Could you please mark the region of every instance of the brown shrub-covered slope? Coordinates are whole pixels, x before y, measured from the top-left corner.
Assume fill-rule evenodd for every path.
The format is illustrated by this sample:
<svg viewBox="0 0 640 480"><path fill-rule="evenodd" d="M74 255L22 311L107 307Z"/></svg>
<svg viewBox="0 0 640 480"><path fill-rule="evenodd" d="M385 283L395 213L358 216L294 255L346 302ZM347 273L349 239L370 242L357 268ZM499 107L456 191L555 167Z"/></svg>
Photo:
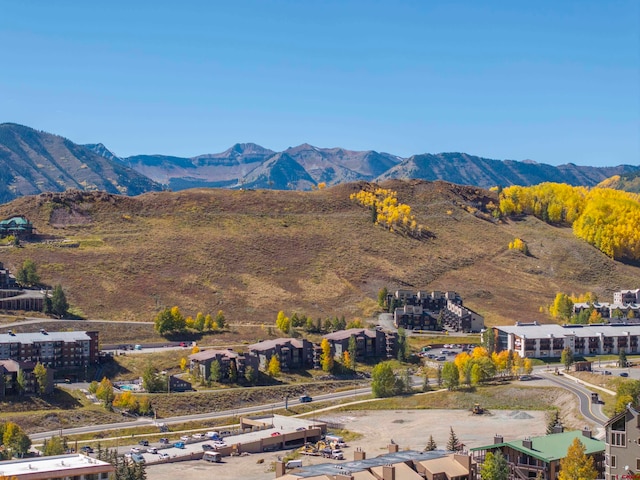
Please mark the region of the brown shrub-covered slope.
<svg viewBox="0 0 640 480"><path fill-rule="evenodd" d="M35 261L43 281L53 285L62 284L72 305L89 318L128 320L152 320L159 305L178 305L185 315L223 310L229 322L272 325L279 309L320 317L345 315L347 319L370 314L380 287L459 291L467 306L485 315L488 325L545 319L538 307L551 302L557 292L595 291L603 300L609 300L614 289L639 287L640 269L616 262L574 237L570 229L552 227L528 216L519 221L493 222L482 206L498 198L486 190L438 182L414 181L388 181L381 186L397 191L399 201L410 205L419 222L427 227L432 235L421 239L407 238L373 225L370 212L348 198L367 183L346 184L313 192L208 189L149 193L133 198L102 193L72 192L25 197L0 206L0 217L23 213L33 222L44 241L24 244L23 248L0 247L0 261L15 271L27 257ZM527 242L531 256L507 248L516 236Z"/></svg>

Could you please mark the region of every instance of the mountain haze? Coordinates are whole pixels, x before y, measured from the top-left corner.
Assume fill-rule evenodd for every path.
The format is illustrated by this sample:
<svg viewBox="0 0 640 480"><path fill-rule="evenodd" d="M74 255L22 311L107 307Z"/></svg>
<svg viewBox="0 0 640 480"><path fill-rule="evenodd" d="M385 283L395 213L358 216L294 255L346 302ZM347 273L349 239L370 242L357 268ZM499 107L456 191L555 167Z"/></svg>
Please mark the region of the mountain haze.
<svg viewBox="0 0 640 480"><path fill-rule="evenodd" d="M0 202L6 202L24 195L31 195L47 191L57 192L72 188L87 190L94 190L131 195L161 189L162 187L145 176L117 162L112 161L83 146L74 143L62 137L38 131L21 125L6 123L0 125Z"/></svg>
<svg viewBox="0 0 640 480"><path fill-rule="evenodd" d="M205 187L240 189L245 188L310 190L321 183L329 186L358 181L383 181L397 178L406 179L443 180L459 184L483 187L518 185L528 186L544 182L561 182L573 185L593 186L615 175L623 176L640 172L640 166L591 167L572 164L553 166L530 161L496 160L460 153L420 154L406 159L387 153L372 151L354 151L341 148L321 148L306 144L291 147L282 152L276 152L253 143L238 143L223 152L188 157L168 156L159 154L119 157L101 143L78 145L67 139L19 125L7 123L0 125L0 203L21 196L73 188L131 195L168 188L175 191Z"/></svg>

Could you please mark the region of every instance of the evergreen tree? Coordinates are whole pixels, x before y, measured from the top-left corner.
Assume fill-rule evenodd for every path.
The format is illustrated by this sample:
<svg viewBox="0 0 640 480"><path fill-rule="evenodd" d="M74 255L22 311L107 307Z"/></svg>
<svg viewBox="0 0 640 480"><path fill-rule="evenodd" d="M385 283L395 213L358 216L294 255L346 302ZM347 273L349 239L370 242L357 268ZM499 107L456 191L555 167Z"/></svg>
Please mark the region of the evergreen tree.
<svg viewBox="0 0 640 480"><path fill-rule="evenodd" d="M407 356L407 347L406 332L404 328L398 328L397 345L397 359L402 362L406 360Z"/></svg>
<svg viewBox="0 0 640 480"><path fill-rule="evenodd" d="M357 345L355 336L351 336L349 339L348 347L348 351L351 364L350 367L351 369L355 370L356 366Z"/></svg>
<svg viewBox="0 0 640 480"><path fill-rule="evenodd" d="M381 308L385 308L387 299L388 292L387 287L384 287L378 291L378 306Z"/></svg>
<svg viewBox="0 0 640 480"><path fill-rule="evenodd" d="M626 353L624 348L620 349L618 361L618 367L623 368L627 367L627 358Z"/></svg>
<svg viewBox="0 0 640 480"><path fill-rule="evenodd" d="M60 318L62 318L67 314L69 306L65 295L61 285L57 284L54 288L52 295L52 308L51 306L52 313Z"/></svg>
<svg viewBox="0 0 640 480"><path fill-rule="evenodd" d="M211 362L210 369L209 381L215 383L217 383L221 381L222 377L221 365L219 361L215 360Z"/></svg>
<svg viewBox="0 0 640 480"><path fill-rule="evenodd" d="M422 387L422 392L426 392L431 390L431 387L429 383L429 377L427 373L425 373L425 375Z"/></svg>
<svg viewBox="0 0 640 480"><path fill-rule="evenodd" d="M561 425L560 417L559 412L558 410L553 410L548 416L547 428L546 429L546 434L550 434L554 433L554 427L557 425Z"/></svg>
<svg viewBox="0 0 640 480"><path fill-rule="evenodd" d="M250 385L254 385L256 383L257 379L257 373L253 367L249 366L248 365L245 369L245 379Z"/></svg>
<svg viewBox="0 0 640 480"><path fill-rule="evenodd" d="M223 311L219 310L216 315L215 319L215 323L217 324L219 329L224 329L226 325L226 318Z"/></svg>
<svg viewBox="0 0 640 480"><path fill-rule="evenodd" d="M450 433L446 448L449 451L456 452L460 450L461 450L461 446L460 442L455 433L452 427L450 427Z"/></svg>
<svg viewBox="0 0 640 480"><path fill-rule="evenodd" d="M433 451L437 449L437 445L432 435L430 435L427 443L424 450L427 451Z"/></svg>
<svg viewBox="0 0 640 480"><path fill-rule="evenodd" d="M574 362L574 358L572 350L568 347L567 347L565 348L564 348L561 354L561 361L565 366L565 370L569 370L571 366L572 366Z"/></svg>
<svg viewBox="0 0 640 480"><path fill-rule="evenodd" d="M36 264L32 260L28 259L23 262L22 266L16 273L16 279L20 285L25 286L35 286L40 284L40 278L37 272Z"/></svg>
<svg viewBox="0 0 640 480"><path fill-rule="evenodd" d="M482 480L508 480L509 470L507 461L500 450L495 452L487 452L483 465L480 471L480 476Z"/></svg>

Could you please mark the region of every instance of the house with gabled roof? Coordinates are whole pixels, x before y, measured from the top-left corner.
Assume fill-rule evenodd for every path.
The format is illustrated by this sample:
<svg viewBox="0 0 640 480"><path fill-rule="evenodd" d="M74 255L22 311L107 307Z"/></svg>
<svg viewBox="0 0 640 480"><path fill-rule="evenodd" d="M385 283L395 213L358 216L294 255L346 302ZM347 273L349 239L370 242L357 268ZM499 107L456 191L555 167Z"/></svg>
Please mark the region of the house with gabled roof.
<svg viewBox="0 0 640 480"><path fill-rule="evenodd" d="M0 221L0 238L8 236L13 236L19 238L29 238L33 233L34 228L33 225L25 216L20 215L18 216L14 216Z"/></svg>
<svg viewBox="0 0 640 480"><path fill-rule="evenodd" d="M594 465L598 473L598 478L604 478L605 462L605 443L592 437L590 430L586 429L582 431L569 431L527 438L523 440L504 441L502 435L495 435L493 444L470 449L473 457L478 464L478 471L485 460L487 452L501 452L509 466L509 480L520 480L528 478L537 478L539 474L545 480L557 480L560 467L560 461L566 457L568 449L577 437L585 447L585 454L594 458Z"/></svg>
<svg viewBox="0 0 640 480"><path fill-rule="evenodd" d="M605 452L606 460L606 465L605 480L615 480L623 478L628 475L636 475L640 470L640 412L628 404L624 411L612 417L605 425L605 438L606 448Z"/></svg>

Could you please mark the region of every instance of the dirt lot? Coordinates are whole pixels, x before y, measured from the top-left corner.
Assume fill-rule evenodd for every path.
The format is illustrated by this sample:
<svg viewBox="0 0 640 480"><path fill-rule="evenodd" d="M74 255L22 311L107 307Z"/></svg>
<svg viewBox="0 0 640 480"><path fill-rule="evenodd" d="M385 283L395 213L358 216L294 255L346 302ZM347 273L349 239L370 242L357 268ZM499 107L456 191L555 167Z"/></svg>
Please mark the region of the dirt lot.
<svg viewBox="0 0 640 480"><path fill-rule="evenodd" d="M545 411L520 411L498 410L482 416L472 416L468 411L450 410L403 410L401 411L361 411L330 414L318 419L344 424L345 428L363 435L361 439L350 443L350 447L345 449L346 460L353 460L353 450L357 447L361 447L369 458L385 453L387 446L391 439L403 449L422 450L431 434L440 448L445 448L451 426L460 440L469 448L492 443L494 433L502 434L505 440L509 440L544 434L546 429ZM278 456L285 455L288 451L256 454L245 457L226 457L224 463L212 464L201 461L186 462L157 466L147 467L148 478L155 480L197 480L214 473L216 479L223 480L235 479L241 477L259 480L275 478L275 473L268 470L272 462L277 460ZM330 461L317 457L303 457L303 466ZM265 463L256 463L262 459Z"/></svg>

